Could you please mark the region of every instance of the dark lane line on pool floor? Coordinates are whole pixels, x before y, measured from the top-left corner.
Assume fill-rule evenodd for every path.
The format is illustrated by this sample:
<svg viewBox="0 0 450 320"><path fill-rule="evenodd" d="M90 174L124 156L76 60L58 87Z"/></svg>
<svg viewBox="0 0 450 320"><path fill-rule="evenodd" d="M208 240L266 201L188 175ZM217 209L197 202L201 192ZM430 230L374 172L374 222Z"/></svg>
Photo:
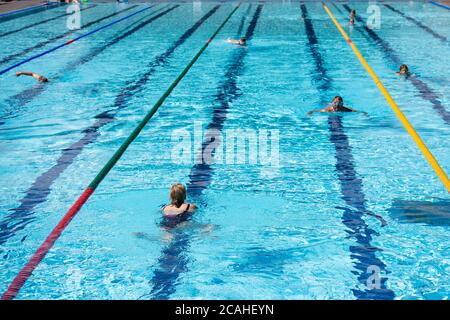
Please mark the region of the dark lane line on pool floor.
<svg viewBox="0 0 450 320"><path fill-rule="evenodd" d="M37 13L44 11L53 9L58 8L61 6L66 5L64 2L64 4L54 3L45 3L47 4L43 4L25 8L12 11L0 14L0 23L9 21Z"/></svg>
<svg viewBox="0 0 450 320"><path fill-rule="evenodd" d="M335 2L336 1L331 1L331 3L336 10L341 14L343 14L343 11L339 8Z"/></svg>
<svg viewBox="0 0 450 320"><path fill-rule="evenodd" d="M102 46L90 50L87 54L76 60L68 63L65 68L52 78L52 82L57 82L58 78L63 76L71 72L77 68L93 59L105 50L138 31L144 27L167 14L181 5L177 5L173 6L161 12L159 12L170 6L168 5L156 10L141 18L136 22L149 18L136 26L130 29L129 29L134 23L125 27L124 30L129 30L117 37ZM40 83L30 88L28 88L9 98L6 102L9 105L13 105L19 110L23 112L22 108L49 88L49 83ZM5 116L1 116L0 120L6 118ZM17 110L12 110L11 112L15 112ZM160 14L153 15L158 12Z"/></svg>
<svg viewBox="0 0 450 320"><path fill-rule="evenodd" d="M14 59L22 56L36 49L42 48L46 45L56 41L74 33L80 30L71 30L66 32L46 40L39 43L31 47L24 49L20 52L14 53L9 55L5 57L0 60L0 64L6 63ZM137 7L139 5L134 5L129 7L92 21L85 24L81 27L81 30L89 27L93 25L120 14L124 12L128 11Z"/></svg>
<svg viewBox="0 0 450 320"><path fill-rule="evenodd" d="M165 52L157 56L147 67L149 70L142 75L137 81L127 83L116 97L114 105L115 109L114 112L109 111L98 114L95 118L96 122L82 131L83 137L79 140L63 150L55 165L38 177L27 191L25 197L20 200L20 206L10 211L15 212L7 216L0 221L0 245L4 243L18 231L23 229L34 220L34 210L36 206L46 201L51 191L51 187L56 180L73 162L86 146L94 142L100 136L99 129L115 120L115 116L120 109L126 107L127 99L135 95L138 88L146 83L151 75L156 71L156 68L164 65L176 49L191 37L199 27L211 17L220 7L220 4L214 7L202 17L191 27L184 32ZM8 258L5 254L4 258Z"/></svg>
<svg viewBox="0 0 450 320"><path fill-rule="evenodd" d="M52 21L56 20L60 18L72 15L74 13L70 12L72 13L65 13L37 22L24 26L20 27L20 28L2 33L0 33L0 37L2 37L10 35L27 29L41 25L46 23ZM90 5L92 6L82 7L80 8L80 12L91 9L97 7L97 5Z"/></svg>
<svg viewBox="0 0 450 320"><path fill-rule="evenodd" d="M349 141L344 129L341 115L328 115L328 125L330 132L330 140L335 147L336 169L341 189L342 197L347 207L335 207L343 211L342 221L350 238L355 240L356 244L349 247L355 270L351 272L358 276L358 281L364 286L364 290L357 288L351 290L357 299L392 299L396 296L393 291L387 288L386 284L387 278L380 275L380 288L369 288L369 278L373 276L371 268L375 267L380 271L386 271L386 265L375 255L383 250L371 245L372 236L378 234L369 227L363 219L364 215L376 216L366 208L366 199L363 191L362 180L358 175L356 171ZM319 42L305 4L301 4L302 15L308 40L308 46L314 61L316 75L314 79L320 95L321 105L327 105L331 95L332 83L319 48Z"/></svg>
<svg viewBox="0 0 450 320"><path fill-rule="evenodd" d="M237 78L242 74L244 66L244 59L248 53L248 48L235 48L236 52L232 56L227 64L227 69L224 76L224 80L218 88L218 92L215 98L216 105L213 110L211 122L207 126L206 140L202 144L200 157L201 157L201 164L195 164L191 169L187 186L187 193L193 200L198 200L204 190L208 188L211 182L213 171L212 167L204 162L203 156L205 149L213 143L218 143L213 139L208 139L208 130L217 130L221 131L226 120L228 110L232 102L240 97L239 89L237 86ZM189 248L190 236L187 232L180 230L175 230L173 239L170 242L163 250L158 262L158 266L155 270L151 281L152 287L150 294L151 299L160 300L167 300L176 290L177 281L181 273L188 272L187 265L189 261L187 254ZM259 4L247 28L245 36L248 42L252 39L255 29L263 8L263 4ZM240 37L244 20L251 10L251 4L249 4L248 10L243 16L236 36ZM213 151L211 155L213 158Z"/></svg>
<svg viewBox="0 0 450 320"><path fill-rule="evenodd" d="M410 81L419 92L420 96L425 100L431 103L433 108L443 120L447 125L450 125L450 112L446 110L445 106L443 105L438 96L426 83L419 79L417 75L406 77L406 79ZM390 45L387 41L383 40L377 33L365 25L363 20L358 14L355 19L362 24L363 28L372 39L377 45L376 48L382 51L386 58L398 68L403 63L395 51ZM348 5L344 4L343 6L349 13L351 9ZM362 34L364 34L360 27L356 26L356 29Z"/></svg>
<svg viewBox="0 0 450 320"><path fill-rule="evenodd" d="M396 13L400 15L407 20L418 26L418 27L422 29L433 36L435 38L447 43L447 38L444 36L439 34L433 30L429 27L425 25L421 22L407 15L401 11L388 4L383 4L385 7Z"/></svg>

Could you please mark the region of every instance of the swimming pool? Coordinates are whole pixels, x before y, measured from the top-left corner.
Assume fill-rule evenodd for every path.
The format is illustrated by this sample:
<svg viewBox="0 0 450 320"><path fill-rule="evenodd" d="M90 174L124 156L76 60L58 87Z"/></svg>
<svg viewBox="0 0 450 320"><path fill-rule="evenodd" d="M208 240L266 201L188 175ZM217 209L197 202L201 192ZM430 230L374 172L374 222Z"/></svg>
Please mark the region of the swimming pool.
<svg viewBox="0 0 450 320"><path fill-rule="evenodd" d="M67 228L21 289L17 299L447 299L450 291L450 249L448 243L450 201L446 190L319 2L243 2ZM44 22L67 11L64 5L1 23L2 31L0 61L1 70L116 20L130 17L1 75L0 108L0 189L0 289L2 293L89 183L142 118L233 9L236 2L150 3L85 3L81 12L83 30L67 30L67 16ZM366 28L368 2L328 2L332 11L446 172L450 172L450 129L448 83L449 65L450 11L426 2L378 2L382 21L379 29ZM180 131L192 138L213 129L224 136L237 129L257 134L271 132L271 149L278 147L279 160L268 163L254 161L195 164L204 136L191 143L191 157L180 162L174 155ZM177 180L188 185L189 199L201 206L190 224L169 232L161 231L159 206L167 201L169 186ZM343 96L347 105L369 113L306 116L307 112L328 103L336 95ZM24 69L42 73L51 81L42 85L24 77L16 78L13 72ZM395 75L400 63L407 63L416 77L405 79ZM246 35L249 46L242 48L228 44L224 40ZM349 8L355 8L360 18L352 28L347 25ZM238 159L253 146L237 149Z"/></svg>

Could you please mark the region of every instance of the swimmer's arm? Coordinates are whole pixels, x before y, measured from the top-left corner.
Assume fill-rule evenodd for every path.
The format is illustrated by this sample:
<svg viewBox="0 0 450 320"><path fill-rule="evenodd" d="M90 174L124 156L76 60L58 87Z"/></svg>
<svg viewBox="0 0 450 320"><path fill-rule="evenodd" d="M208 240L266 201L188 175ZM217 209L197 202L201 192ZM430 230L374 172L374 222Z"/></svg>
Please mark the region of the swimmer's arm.
<svg viewBox="0 0 450 320"><path fill-rule="evenodd" d="M44 82L49 80L41 75L34 72L16 72L16 76L27 75L25 76L30 76L41 82L44 81Z"/></svg>
<svg viewBox="0 0 450 320"><path fill-rule="evenodd" d="M27 76L31 76L36 78L36 76L38 76L36 73L32 72L28 72L22 71L24 72L16 72L16 76L26 75Z"/></svg>
<svg viewBox="0 0 450 320"><path fill-rule="evenodd" d="M333 107L331 106L327 107L326 107L322 109L318 110L318 112L330 112L334 111Z"/></svg>
<svg viewBox="0 0 450 320"><path fill-rule="evenodd" d="M344 106L340 107L342 108L344 112L358 112L358 110L354 109Z"/></svg>
<svg viewBox="0 0 450 320"><path fill-rule="evenodd" d="M311 115L315 112L323 113L324 112L332 112L333 110L334 109L330 106L331 107L328 107L321 109L309 111L309 112L306 114Z"/></svg>
<svg viewBox="0 0 450 320"><path fill-rule="evenodd" d="M357 112L361 113L365 115L369 115L365 112L363 111L361 111L347 107L344 106L343 108L347 110L344 111L349 112Z"/></svg>
<svg viewBox="0 0 450 320"><path fill-rule="evenodd" d="M235 44L239 44L239 40L236 40L228 38L226 41L226 42Z"/></svg>

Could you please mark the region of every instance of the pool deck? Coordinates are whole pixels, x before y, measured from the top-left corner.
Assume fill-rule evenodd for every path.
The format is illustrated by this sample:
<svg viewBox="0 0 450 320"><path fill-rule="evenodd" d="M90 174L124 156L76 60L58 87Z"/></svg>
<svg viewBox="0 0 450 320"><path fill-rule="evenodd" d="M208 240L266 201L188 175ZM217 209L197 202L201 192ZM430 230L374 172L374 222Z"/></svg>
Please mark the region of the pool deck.
<svg viewBox="0 0 450 320"><path fill-rule="evenodd" d="M47 2L48 1L40 0L24 0L22 1L1 2L0 3L0 13L4 13L12 11L18 10L37 5Z"/></svg>

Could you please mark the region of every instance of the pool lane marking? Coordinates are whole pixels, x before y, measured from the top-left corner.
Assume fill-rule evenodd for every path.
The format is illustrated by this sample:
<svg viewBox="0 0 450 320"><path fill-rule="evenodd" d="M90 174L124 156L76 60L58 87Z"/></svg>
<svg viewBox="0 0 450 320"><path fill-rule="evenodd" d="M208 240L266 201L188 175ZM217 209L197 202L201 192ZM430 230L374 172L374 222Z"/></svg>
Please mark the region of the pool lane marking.
<svg viewBox="0 0 450 320"><path fill-rule="evenodd" d="M241 20L239 25L238 30L236 33L236 37L240 37L242 36L242 32L247 18L250 13L250 12L252 8L252 3L249 3L249 4L246 11L243 14L241 18Z"/></svg>
<svg viewBox="0 0 450 320"><path fill-rule="evenodd" d="M189 234L181 231L175 233L174 237L168 245L163 249L162 254L158 260L158 267L154 270L154 274L151 281L153 285L150 293L151 299L162 300L169 299L172 294L176 292L177 279L181 273L187 271L188 256L184 255L188 249L190 240ZM213 128L217 130L222 130L230 103L239 97L236 79L243 70L244 59L248 53L248 50L243 48L236 48L237 51L226 65L230 65L225 74L225 79L218 88L218 92L216 96L216 101L218 105L214 107L211 121L207 127L207 130ZM203 158L200 164L195 164L191 169L187 186L187 194L194 199L200 196L202 191L210 186L213 168L208 164L204 163ZM257 8L247 28L245 35L249 42L252 38L263 7L261 3ZM238 29L238 36L241 36L244 19L251 8L251 3L249 7L242 19ZM201 154L203 154L206 147L214 141L203 141L201 148Z"/></svg>
<svg viewBox="0 0 450 320"><path fill-rule="evenodd" d="M440 3L433 1L429 1L430 3L439 7L441 7L445 9L450 10L450 7Z"/></svg>
<svg viewBox="0 0 450 320"><path fill-rule="evenodd" d="M416 76L406 77L407 80L411 82L418 91L421 97L425 100L431 103L433 108L447 125L450 125L450 112L446 110L445 106L441 102L438 96L426 83L421 80ZM390 60L398 67L402 62L402 61L391 46L384 40L374 31L366 26L362 18L358 15L356 15L356 20L362 24L363 28L367 33L377 45L377 49L381 50L388 60ZM343 7L350 13L351 9L348 5L344 4L343 3ZM367 39L366 34L362 32L358 26L355 28Z"/></svg>
<svg viewBox="0 0 450 320"><path fill-rule="evenodd" d="M75 216L94 192L99 185L122 156L129 146L137 137L159 108L188 72L208 46L210 42L206 41L202 47L182 71L148 112L143 119L135 128L113 155L68 211L62 219L45 240L29 261L16 276L2 296L1 300L10 300L14 299L34 270L46 255L59 237ZM209 39L214 39L235 12L237 11L241 4L239 2L222 23L212 35Z"/></svg>
<svg viewBox="0 0 450 320"><path fill-rule="evenodd" d="M64 13L47 19L24 26L20 28L2 33L0 33L0 37L2 37L10 35L27 29L40 25L44 24L48 22L56 20L60 18L72 15L74 13ZM97 5L92 5L90 6L82 7L80 8L80 12L91 9L97 7Z"/></svg>
<svg viewBox="0 0 450 320"><path fill-rule="evenodd" d="M57 50L66 46L69 44L82 39L86 37L96 33L104 29L114 25L125 20L145 11L153 7L153 5L151 5L131 14L102 26L95 29L57 46L47 50L41 53L21 61L8 67L4 69L0 70L0 75L1 75L13 69L26 63L34 60L38 58L46 55Z"/></svg>
<svg viewBox="0 0 450 320"><path fill-rule="evenodd" d="M156 15L155 14L170 6L170 4L151 12L131 24L126 26L123 30L128 30L119 36L111 40L107 43L91 50L85 55L74 61L69 61L68 65L53 78L54 81L59 77L94 59L98 55L111 46L124 39L145 26L180 6L179 3ZM39 83L18 93L13 96L8 98L6 101L9 105L13 105L17 107L22 107L34 99L47 89L48 89L50 84L45 84ZM136 24L143 20L145 21L130 29L129 28L135 24ZM152 16L147 20L146 20L149 16Z"/></svg>
<svg viewBox="0 0 450 320"><path fill-rule="evenodd" d="M420 150L443 184L449 194L450 192L450 182L446 174L441 167L411 124L402 112L380 80L373 70L368 64L364 57L363 57L354 43L352 42L347 34L338 22L327 6L323 2L323 6L333 22L344 38L348 42L356 56L369 74L399 119Z"/></svg>
<svg viewBox="0 0 450 320"><path fill-rule="evenodd" d="M81 131L83 135L81 139L62 150L59 158L57 159L56 164L38 177L27 191L25 196L20 201L20 205L16 208L12 209L13 213L8 215L0 221L0 245L4 243L18 231L23 229L34 220L32 217L34 208L38 205L46 201L51 191L51 187L58 177L72 164L74 160L83 150L88 144L94 143L100 135L99 130L104 126L114 121L117 113L123 108L127 107L127 100L134 96L142 86L146 84L151 76L155 73L157 67L165 65L175 50L191 37L204 22L217 12L221 5L216 5L188 29L164 52L153 59L145 68L149 69L136 80L128 81L115 98L114 105L115 109L114 112L108 111L98 114L94 117L95 123Z"/></svg>
<svg viewBox="0 0 450 320"><path fill-rule="evenodd" d="M22 13L27 11L31 11L27 14L37 13L47 9L50 7L55 8L61 6L57 3L52 3L46 2L46 3L29 7L8 12L0 14L0 22L3 22L11 20L11 19L3 20L1 19L4 17L10 16L15 14ZM36 12L31 12L32 10L36 10ZM24 16L19 16L16 18L22 17ZM12 17L12 18L13 19L17 17ZM36 9L41 9L39 10Z"/></svg>
<svg viewBox="0 0 450 320"><path fill-rule="evenodd" d="M343 211L342 222L347 229L345 231L350 237L355 239L357 245L349 245L350 256L354 262L354 267L357 271L358 281L365 287L364 291L359 288L351 289L354 296L359 299L393 299L396 294L386 286L387 277L380 277L380 288L367 288L367 282L369 275L368 271L369 266L376 266L381 270L386 270L386 265L376 256L376 252L380 252L383 250L371 245L372 235L377 233L369 227L363 219L364 215L376 216L384 225L384 219L368 210L366 206L366 199L363 191L362 180L357 174L349 140L344 130L341 116L329 114L328 119L328 125L330 133L330 141L334 144L336 163L335 168L338 175L341 192L341 197L347 206L335 208ZM329 75L319 48L319 42L305 4L300 5L309 47L315 66L314 78L322 105L328 103L328 99L325 95L332 89L332 79Z"/></svg>
<svg viewBox="0 0 450 320"><path fill-rule="evenodd" d="M248 50L241 48L237 48L238 50L233 56L231 61L227 63L228 69L224 76L225 80L218 88L215 101L219 104L213 108L211 123L207 124L205 136L208 136L208 130L217 130L221 131L226 120L229 107L232 102L240 97L239 90L237 86L236 79L242 72L244 60L248 53ZM213 170L210 164L205 163L203 157L205 150L216 141L207 140L202 143L200 152L201 162L194 165L191 169L189 176L189 182L187 185L187 194L194 197L199 197L204 190L207 189L211 182L212 175L211 173ZM256 9L246 31L245 36L247 40L251 40L254 36L254 32L264 6L263 4L259 4ZM238 28L238 33L241 37L242 28Z"/></svg>
<svg viewBox="0 0 450 320"><path fill-rule="evenodd" d="M339 8L335 2L336 1L331 1L331 3L337 11L341 14L343 14L342 10Z"/></svg>
<svg viewBox="0 0 450 320"><path fill-rule="evenodd" d="M438 39L444 42L447 42L447 38L445 36L441 35L433 30L429 27L425 25L421 22L407 15L401 11L388 4L383 4L385 7L401 16L405 19L411 22L423 30L430 34L437 39Z"/></svg>
<svg viewBox="0 0 450 320"><path fill-rule="evenodd" d="M105 111L97 115L96 118L100 120L109 119L109 122L114 120L115 115L123 108L127 107L127 99L129 99L144 89L144 85L149 81L150 76L152 76L156 70L156 68L164 65L175 50L185 42L203 23L221 7L221 5L216 5L183 34L163 53L155 57L153 61L146 66L147 71L141 75L138 80L127 81L125 88L116 96L114 103L114 110Z"/></svg>
<svg viewBox="0 0 450 320"><path fill-rule="evenodd" d="M0 60L0 64L6 63L13 59L24 55L34 50L42 47L50 43L65 37L73 33L74 33L74 29L39 43L31 47L25 49L20 52L11 54L5 57ZM122 13L128 11L137 7L139 5L134 5L129 7L92 21L82 26L82 30L90 26Z"/></svg>

